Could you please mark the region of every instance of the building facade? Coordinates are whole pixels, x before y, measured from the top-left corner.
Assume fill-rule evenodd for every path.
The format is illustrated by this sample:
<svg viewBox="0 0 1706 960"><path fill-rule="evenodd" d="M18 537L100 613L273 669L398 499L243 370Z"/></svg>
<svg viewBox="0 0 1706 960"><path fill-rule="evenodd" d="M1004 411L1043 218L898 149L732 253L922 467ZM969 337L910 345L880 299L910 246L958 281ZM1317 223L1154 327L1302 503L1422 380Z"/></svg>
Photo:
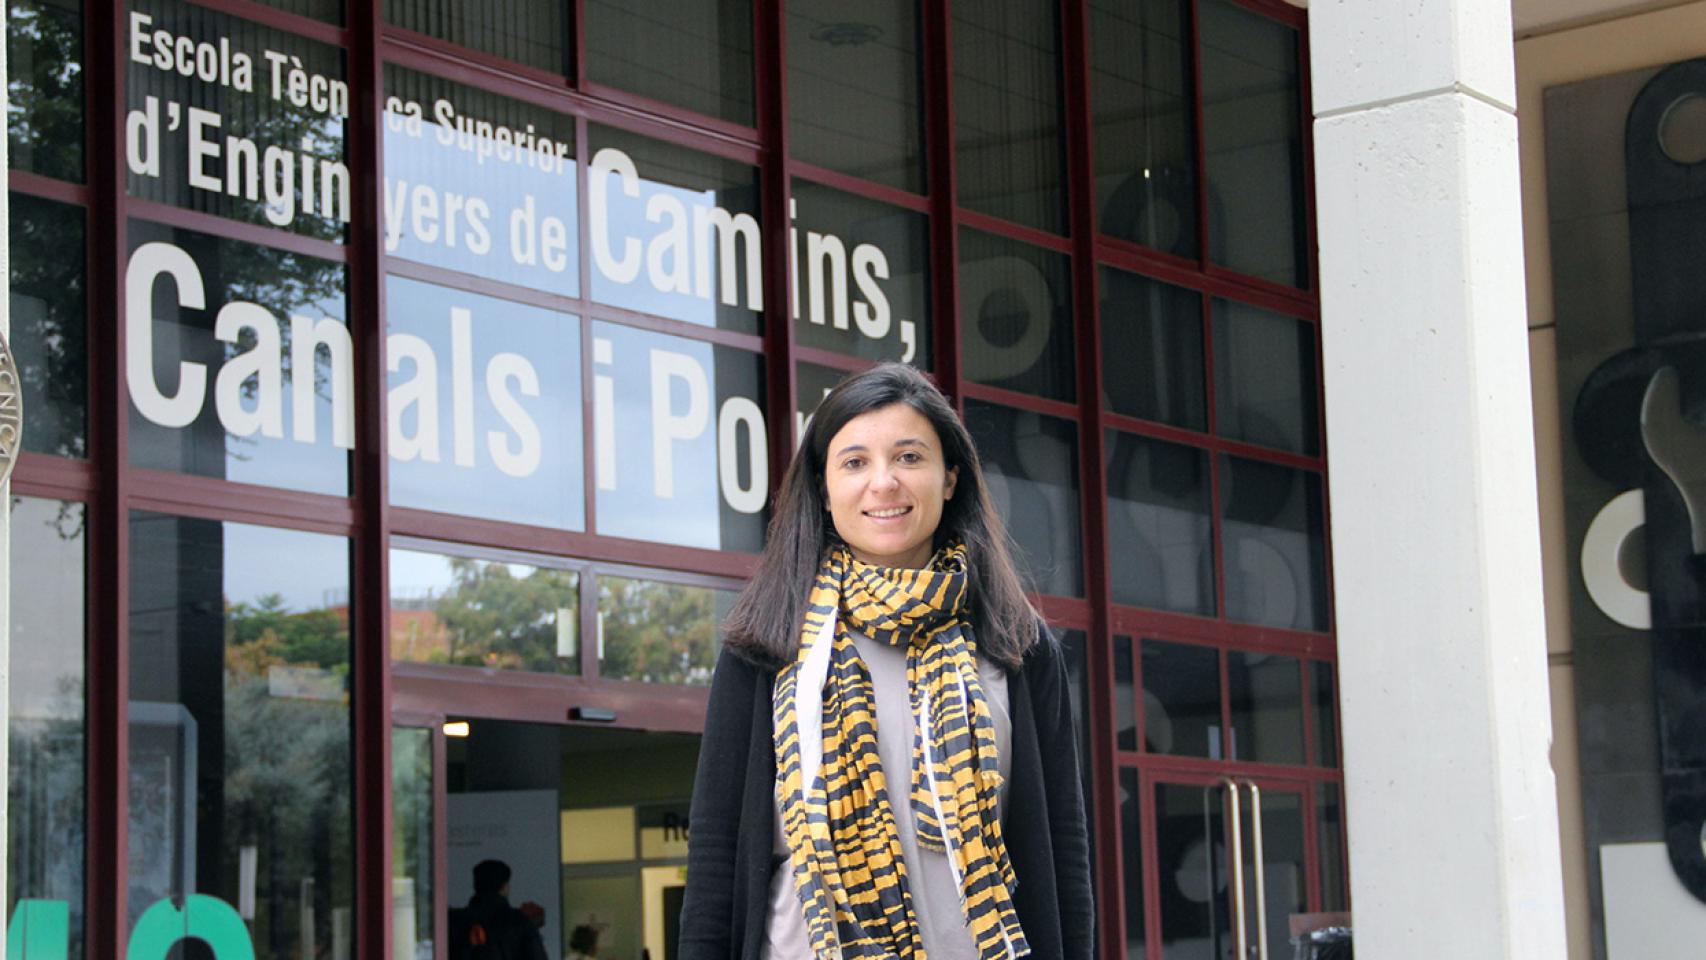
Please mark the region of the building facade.
<svg viewBox="0 0 1706 960"><path fill-rule="evenodd" d="M589 930L607 957L673 956L692 772L722 611L755 565L772 492L817 401L844 374L893 358L931 372L967 418L1041 610L1070 653L1093 837L1101 957L1220 957L1242 932L1289 956L1290 918L1349 909L1315 230L1309 36L1304 10L1269 0L830 3L708 0L671 4L290 0L15 0L9 17L11 344L21 364L26 430L11 488L8 914L22 957L153 958L187 935L222 957L445 957L448 910L468 897L468 866L496 854L514 865L513 898L543 904L549 955Z"/></svg>

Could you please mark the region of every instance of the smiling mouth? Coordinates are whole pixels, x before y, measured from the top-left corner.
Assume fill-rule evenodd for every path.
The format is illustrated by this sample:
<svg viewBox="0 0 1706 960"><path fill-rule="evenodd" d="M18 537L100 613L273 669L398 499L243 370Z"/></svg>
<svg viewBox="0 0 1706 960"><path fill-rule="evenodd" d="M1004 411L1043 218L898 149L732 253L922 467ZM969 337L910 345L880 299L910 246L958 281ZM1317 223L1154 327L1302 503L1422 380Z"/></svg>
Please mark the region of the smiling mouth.
<svg viewBox="0 0 1706 960"><path fill-rule="evenodd" d="M884 509L863 511L864 515L876 519L890 519L906 515L911 512L912 507L908 506L904 507L886 508Z"/></svg>

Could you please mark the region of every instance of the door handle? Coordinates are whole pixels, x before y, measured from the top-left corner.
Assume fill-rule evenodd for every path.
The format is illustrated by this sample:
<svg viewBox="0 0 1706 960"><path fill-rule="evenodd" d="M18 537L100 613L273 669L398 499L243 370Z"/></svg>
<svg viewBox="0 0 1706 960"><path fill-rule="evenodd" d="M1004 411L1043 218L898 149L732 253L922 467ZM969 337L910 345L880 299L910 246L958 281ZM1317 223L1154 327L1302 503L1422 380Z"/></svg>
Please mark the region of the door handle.
<svg viewBox="0 0 1706 960"><path fill-rule="evenodd" d="M1265 893L1265 848L1263 836L1261 789L1252 781L1244 781L1251 798L1252 832L1252 858L1254 866L1256 919L1257 960L1269 960L1268 951L1266 900Z"/></svg>
<svg viewBox="0 0 1706 960"><path fill-rule="evenodd" d="M1256 960L1269 960L1265 887L1265 847L1263 834L1261 790L1257 784L1248 780L1240 781L1228 776L1220 779L1216 787L1225 790L1228 809L1229 839L1228 859L1232 877L1232 911L1236 956L1241 960L1250 960L1249 928L1244 891L1242 807L1241 790L1249 789L1252 820L1252 854L1255 908Z"/></svg>
<svg viewBox="0 0 1706 960"><path fill-rule="evenodd" d="M1226 791L1226 801L1229 806L1230 843L1227 855L1232 875L1232 913L1234 924L1236 955L1240 960L1248 960L1248 940L1244 888L1242 851L1243 847L1240 786L1232 777L1223 777L1218 784Z"/></svg>

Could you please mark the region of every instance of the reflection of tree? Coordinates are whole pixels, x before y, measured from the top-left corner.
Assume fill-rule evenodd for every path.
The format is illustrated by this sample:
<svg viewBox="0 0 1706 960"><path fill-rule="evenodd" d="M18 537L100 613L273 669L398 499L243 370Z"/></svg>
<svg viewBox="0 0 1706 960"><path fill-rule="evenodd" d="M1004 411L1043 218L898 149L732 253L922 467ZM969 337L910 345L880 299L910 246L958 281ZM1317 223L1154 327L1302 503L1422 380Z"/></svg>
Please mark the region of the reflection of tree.
<svg viewBox="0 0 1706 960"><path fill-rule="evenodd" d="M12 166L59 178L82 181L83 107L81 59L81 17L76 5L13 0L7 5L8 91L7 120Z"/></svg>
<svg viewBox="0 0 1706 960"><path fill-rule="evenodd" d="M707 683L715 657L716 622L713 589L637 579L600 577L600 613L604 651L599 670L603 677L674 683Z"/></svg>
<svg viewBox="0 0 1706 960"><path fill-rule="evenodd" d="M83 687L79 676L67 674L56 679L57 695L47 715L11 716L8 729L8 827L6 916L10 916L19 898L64 900L71 904L72 957L81 955L85 783L84 772Z"/></svg>
<svg viewBox="0 0 1706 960"><path fill-rule="evenodd" d="M5 860L8 883L0 917L9 916L20 898L62 900L71 904L72 957L81 956L86 796L82 612L80 602L58 589L82 582L82 504L13 496L9 500L14 556L32 558L33 569L17 564L12 596L21 597L37 592L35 615L13 624L6 774L8 843Z"/></svg>
<svg viewBox="0 0 1706 960"><path fill-rule="evenodd" d="M255 943L259 956L282 959L298 957L298 907L306 881L311 881L317 947L330 944L331 907L351 904L350 729L347 688L350 637L338 615L328 609L291 613L277 594L226 606L222 873L236 878L240 849L257 848Z"/></svg>
<svg viewBox="0 0 1706 960"><path fill-rule="evenodd" d="M507 565L461 558L449 558L455 585L438 599L433 611L442 629L442 645L423 651L424 655L413 658L436 662L558 673L557 641L560 617L573 618L578 607L578 575L573 571L534 567L526 576L515 576Z"/></svg>
<svg viewBox="0 0 1706 960"><path fill-rule="evenodd" d="M233 668L241 667L252 673L263 673L272 665L308 666L324 668L342 674L348 669L348 636L337 613L326 608L299 613L287 612L281 594L262 595L253 604L242 602L229 605L227 613L227 665Z"/></svg>
<svg viewBox="0 0 1706 960"><path fill-rule="evenodd" d="M347 228L337 217L304 212L300 155L312 155L317 161L307 179L318 204L322 161L343 162L346 154L345 121L270 95L272 66L261 53L267 49L297 58L308 71L343 79L338 52L323 45L184 2L137 3L137 9L153 16L155 28L203 41L229 40L231 50L248 54L255 64L252 92L178 75L127 60L130 109L140 109L149 94L161 98L161 178L129 174L129 191L134 195L279 230L266 216L266 191L255 199L189 187L188 135L169 130L165 104L202 108L220 116L222 134L251 140L262 155L276 147L293 157L285 176L295 212L286 232L341 243ZM280 364L287 384L293 377L291 314L313 316L322 309L333 317L344 317L345 271L341 264L235 241L196 243L181 230L171 240L189 250L205 276L210 307L204 322L210 327L219 304L239 300L261 304L280 322ZM321 353L312 372L317 395L329 397L331 368ZM218 345L226 358L254 348L254 335L245 329L236 344ZM255 441L227 436L227 453L238 459L237 448ZM243 385L244 396L253 399L257 385L251 380ZM203 166L222 169L222 164L209 160Z"/></svg>
<svg viewBox="0 0 1706 960"><path fill-rule="evenodd" d="M406 951L411 956L420 956L419 945L431 943L434 931L432 880L433 811L432 806L432 747L431 730L424 728L394 727L392 736L393 877L410 879L413 884L415 915L415 950ZM404 904L394 904L394 909L402 909Z"/></svg>
<svg viewBox="0 0 1706 960"><path fill-rule="evenodd" d="M578 575L573 571L528 567L522 575L506 564L448 557L454 581L448 590L432 599L429 619L406 608L415 604L396 604L393 611L394 656L406 660L554 673L566 665L557 655L559 622L568 617L572 628L578 605ZM599 580L602 660L599 673L606 678L672 683L708 683L716 652L717 589L604 575Z"/></svg>
<svg viewBox="0 0 1706 960"><path fill-rule="evenodd" d="M262 55L267 49L293 58L285 69L299 65L310 73L341 80L345 75L337 51L319 43L176 0L133 3L132 7L151 16L155 28L203 42L229 41L230 50L251 56L254 66L251 92L127 60L129 109L142 110L147 96L160 98L160 177L130 174L129 187L134 195L277 229L266 215L268 207L265 188L253 199L188 186L188 140L183 128L172 130L168 118L168 104L204 109L220 116L222 133L250 139L264 156L269 147L287 151L290 156L283 180L291 195L292 220L281 229L337 243L346 231L337 216L323 216L318 205L321 183L319 161L342 162L345 157L344 121L306 106L297 108L286 96L272 97L271 65ZM304 212L299 158L304 153L317 159L308 182L316 200L314 213Z"/></svg>
<svg viewBox="0 0 1706 960"><path fill-rule="evenodd" d="M25 397L24 445L28 450L62 456L85 457L88 384L85 303L85 233L80 209L14 193L10 221L11 342L15 350Z"/></svg>
<svg viewBox="0 0 1706 960"><path fill-rule="evenodd" d="M291 315L303 315L317 321L322 310L333 319L345 320L345 268L338 263L267 247L179 230L172 230L136 221L130 229L132 249L147 241L168 241L184 249L195 261L203 275L209 307L194 324L210 334L219 308L226 303L244 300L264 307L277 325L282 388L286 391L285 408L290 409L288 393L294 380ZM252 329L243 328L234 344L211 342L218 356L226 359L253 349L257 341ZM317 395L329 400L331 384L329 353L320 350L315 357L314 382ZM234 458L236 445L255 443L255 439L226 436L227 451ZM250 378L241 385L244 397L252 401L259 387L256 378ZM203 417L215 416L214 403L205 403ZM320 443L330 442L322 431Z"/></svg>

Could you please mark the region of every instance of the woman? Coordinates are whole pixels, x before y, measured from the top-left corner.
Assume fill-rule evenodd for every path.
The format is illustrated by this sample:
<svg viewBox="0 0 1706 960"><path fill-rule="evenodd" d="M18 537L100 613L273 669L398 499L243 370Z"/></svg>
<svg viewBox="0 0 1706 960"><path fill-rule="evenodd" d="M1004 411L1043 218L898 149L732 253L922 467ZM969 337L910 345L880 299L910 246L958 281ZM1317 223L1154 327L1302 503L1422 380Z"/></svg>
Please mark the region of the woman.
<svg viewBox="0 0 1706 960"><path fill-rule="evenodd" d="M861 957L913 960L1088 959L1093 925L1085 823L1063 661L1021 590L968 433L939 390L910 366L885 364L845 380L819 405L784 480L759 569L723 624L727 643L715 671L690 816L690 845L679 954L685 960L826 960Z"/></svg>

